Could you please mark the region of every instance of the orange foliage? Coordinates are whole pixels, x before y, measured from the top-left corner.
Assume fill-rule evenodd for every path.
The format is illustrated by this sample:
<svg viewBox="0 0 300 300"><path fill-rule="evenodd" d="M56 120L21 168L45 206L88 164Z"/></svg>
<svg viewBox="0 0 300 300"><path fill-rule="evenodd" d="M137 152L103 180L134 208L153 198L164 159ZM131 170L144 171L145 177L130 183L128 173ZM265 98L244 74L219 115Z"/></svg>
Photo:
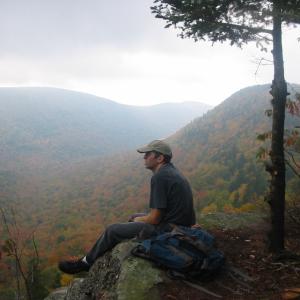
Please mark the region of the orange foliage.
<svg viewBox="0 0 300 300"><path fill-rule="evenodd" d="M217 205L215 203L211 203L211 204L202 209L201 213L206 214L213 213L217 212L218 208L217 210Z"/></svg>

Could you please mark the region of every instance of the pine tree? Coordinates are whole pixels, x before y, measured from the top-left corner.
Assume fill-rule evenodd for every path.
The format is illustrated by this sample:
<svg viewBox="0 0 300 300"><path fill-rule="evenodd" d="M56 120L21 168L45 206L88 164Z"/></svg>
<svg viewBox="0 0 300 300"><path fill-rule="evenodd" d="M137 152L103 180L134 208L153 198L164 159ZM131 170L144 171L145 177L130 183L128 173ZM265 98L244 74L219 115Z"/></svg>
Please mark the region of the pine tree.
<svg viewBox="0 0 300 300"><path fill-rule="evenodd" d="M192 38L196 41L205 40L216 42L222 42L229 41L231 45L241 47L249 42L255 42L262 50L267 51L266 44L272 42L273 46L272 50L274 69L274 77L271 88L273 112L272 117L272 137L270 157L271 163L267 169L271 176L268 200L271 210L271 220L272 226L269 237L271 251L277 253L284 251L284 222L285 200L285 171L284 148L284 131L285 111L287 92L287 86L284 75L284 69L282 45L282 26L293 24L300 24L300 0L184 0L156 0L151 8L156 17L167 21L166 27L174 26L181 30L180 37L185 38Z"/></svg>

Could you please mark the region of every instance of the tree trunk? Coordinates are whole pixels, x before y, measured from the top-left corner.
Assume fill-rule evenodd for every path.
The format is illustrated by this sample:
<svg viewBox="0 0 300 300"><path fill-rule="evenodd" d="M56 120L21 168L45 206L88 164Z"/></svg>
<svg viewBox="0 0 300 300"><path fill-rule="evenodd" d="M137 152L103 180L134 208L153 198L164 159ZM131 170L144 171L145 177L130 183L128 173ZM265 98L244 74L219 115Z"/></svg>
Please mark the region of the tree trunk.
<svg viewBox="0 0 300 300"><path fill-rule="evenodd" d="M281 17L280 14L280 1L274 0L273 31L273 48L274 70L274 78L272 85L271 93L273 97L272 103L273 107L272 141L271 150L271 157L272 165L269 171L271 175L269 201L271 212L271 219L272 227L269 235L270 245L270 250L274 253L281 253L284 249L284 224L285 202L285 172L284 149L284 132L285 110L287 91L287 85L284 76L284 69L282 45Z"/></svg>

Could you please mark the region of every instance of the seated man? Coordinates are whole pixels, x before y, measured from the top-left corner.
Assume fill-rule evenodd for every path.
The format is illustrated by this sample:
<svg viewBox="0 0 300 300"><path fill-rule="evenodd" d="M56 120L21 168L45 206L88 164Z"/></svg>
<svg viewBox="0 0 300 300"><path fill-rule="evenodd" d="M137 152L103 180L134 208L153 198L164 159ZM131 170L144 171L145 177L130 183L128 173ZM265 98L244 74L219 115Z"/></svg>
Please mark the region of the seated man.
<svg viewBox="0 0 300 300"><path fill-rule="evenodd" d="M132 218L126 223L119 223L108 226L92 248L83 258L73 261L61 261L58 268L65 273L74 274L83 271L88 271L97 258L103 255L106 251L110 250L117 244L124 240L133 238L143 231L149 232L153 232L157 229L166 231L170 230L169 224L174 224L187 226L191 226L195 224L195 217L192 192L189 184L185 177L177 170L171 162L172 154L170 146L163 141L156 140L143 147L136 150L140 153L144 153L144 159L145 167L154 173L151 179L149 213L143 216L137 216Z"/></svg>

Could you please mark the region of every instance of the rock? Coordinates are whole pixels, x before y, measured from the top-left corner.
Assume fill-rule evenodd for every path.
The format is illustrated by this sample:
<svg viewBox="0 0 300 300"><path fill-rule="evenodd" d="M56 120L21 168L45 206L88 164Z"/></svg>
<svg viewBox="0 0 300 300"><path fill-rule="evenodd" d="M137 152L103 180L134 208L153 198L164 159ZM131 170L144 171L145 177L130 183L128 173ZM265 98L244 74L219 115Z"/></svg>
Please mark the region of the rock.
<svg viewBox="0 0 300 300"><path fill-rule="evenodd" d="M65 298L67 294L68 288L59 288L54 291L43 300L65 300Z"/></svg>
<svg viewBox="0 0 300 300"><path fill-rule="evenodd" d="M116 246L112 251L108 252L96 261L85 278L76 278L65 291L64 295L55 291L44 300L96 300L100 299L119 300L136 300L159 299L159 292L157 288L158 284L168 280L162 271L152 266L150 262L140 258L134 257L130 254L131 249L136 245L133 241L127 241Z"/></svg>

